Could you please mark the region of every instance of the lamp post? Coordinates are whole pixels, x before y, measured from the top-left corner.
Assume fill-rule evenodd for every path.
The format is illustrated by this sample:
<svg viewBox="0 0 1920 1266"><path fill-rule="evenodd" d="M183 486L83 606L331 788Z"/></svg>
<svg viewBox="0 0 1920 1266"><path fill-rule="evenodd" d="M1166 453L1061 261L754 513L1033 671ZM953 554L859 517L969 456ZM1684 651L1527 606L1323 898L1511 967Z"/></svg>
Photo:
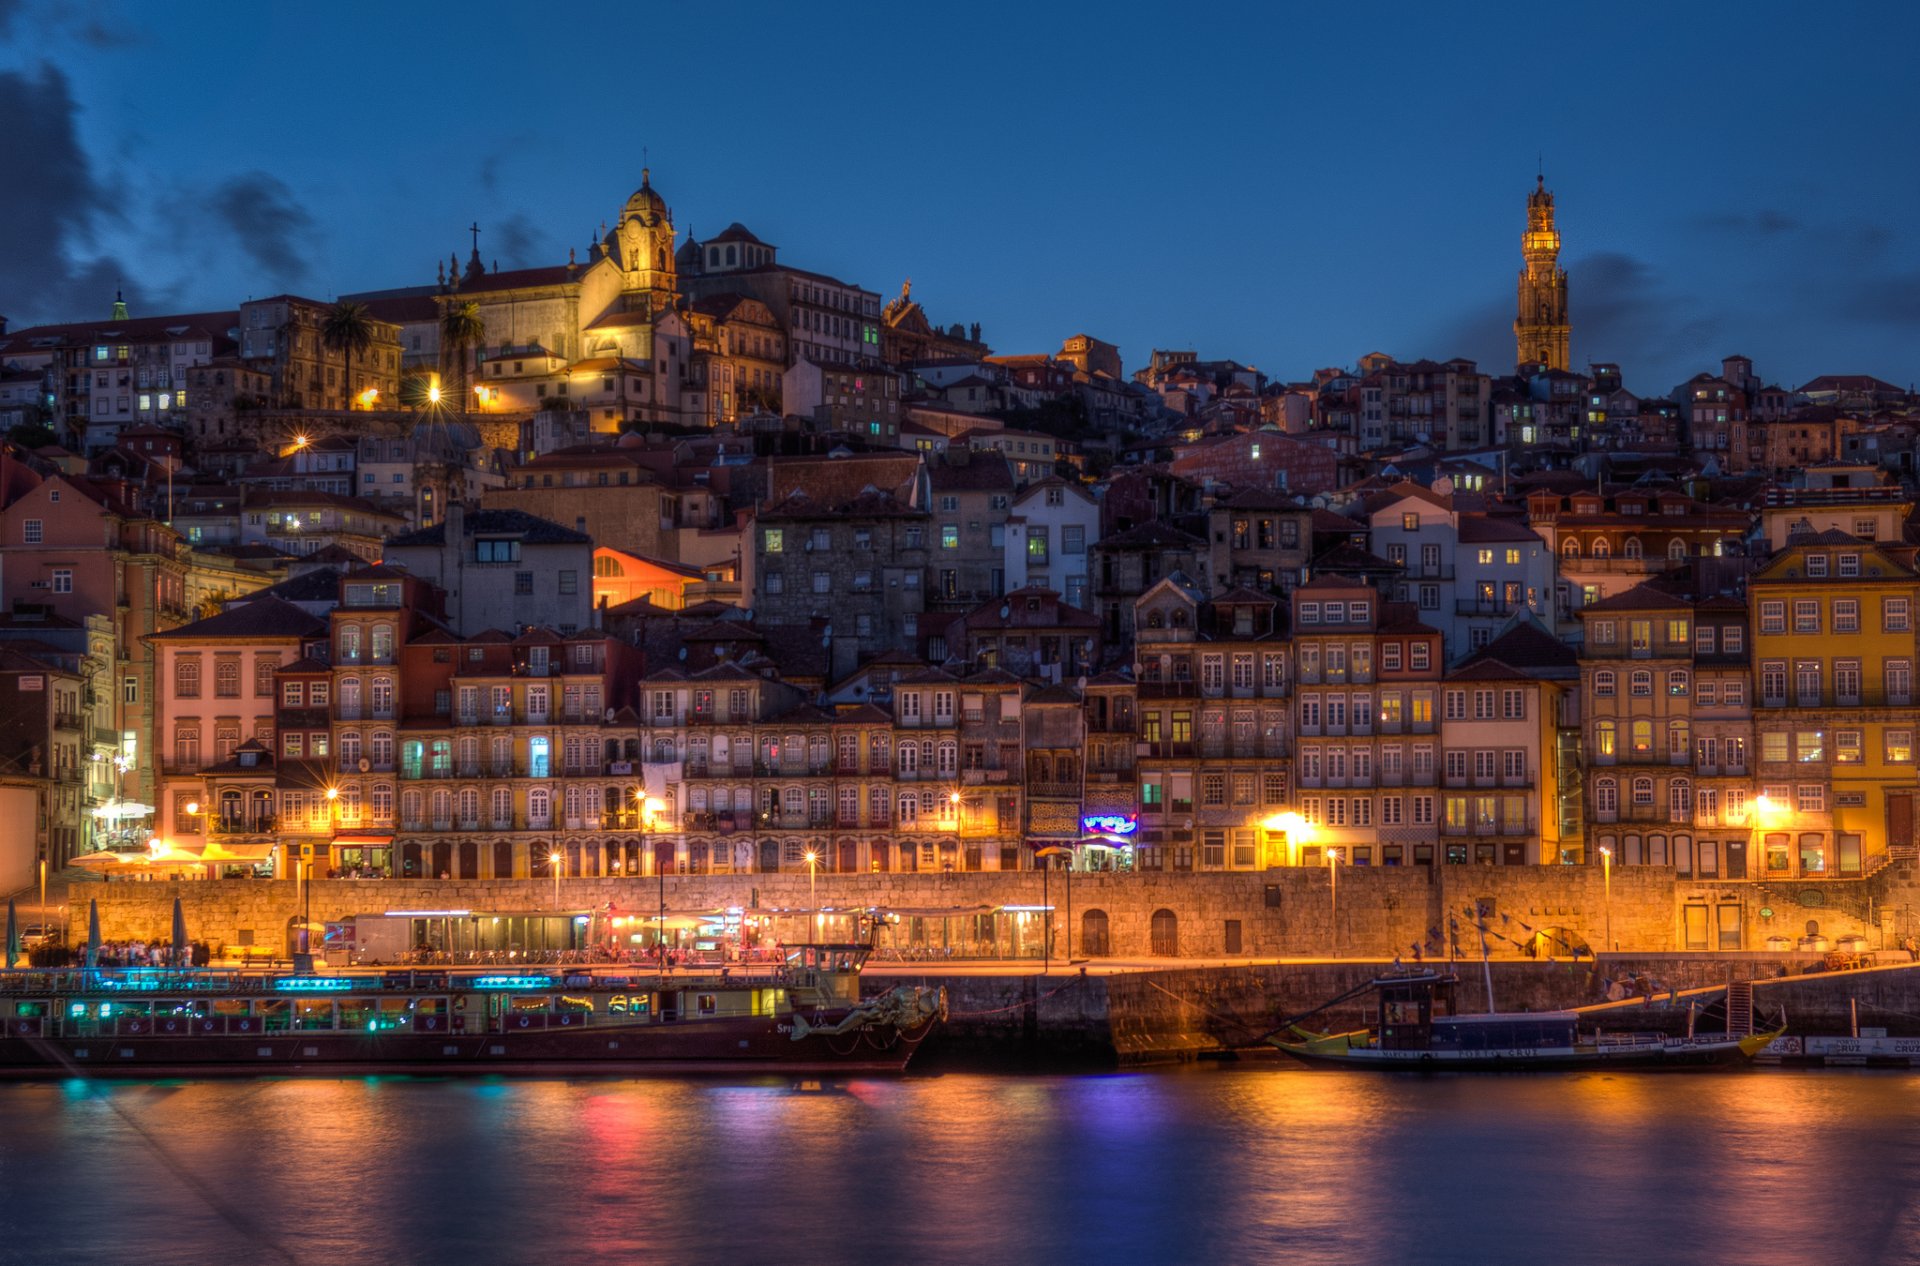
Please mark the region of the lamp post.
<svg viewBox="0 0 1920 1266"><path fill-rule="evenodd" d="M548 859L553 882L553 900L556 912L560 910L560 888L561 872L564 861L563 855L557 849L549 853Z"/></svg>
<svg viewBox="0 0 1920 1266"><path fill-rule="evenodd" d="M639 805L643 844L656 872L658 887L658 908L657 951L662 972L669 970L665 941L666 923L666 898L665 869L660 863L657 851L651 840L653 815L664 806L661 801L644 795L643 791L635 790L635 798Z"/></svg>
<svg viewBox="0 0 1920 1266"><path fill-rule="evenodd" d="M1330 881L1330 901L1331 935L1332 946L1337 957L1339 930L1337 916L1337 867L1340 857L1338 849L1330 848L1326 850Z"/></svg>
<svg viewBox="0 0 1920 1266"><path fill-rule="evenodd" d="M819 916L817 904L816 891L817 871L820 855L816 850L809 848L803 856L809 872L809 945L813 945L817 937L818 920Z"/></svg>
<svg viewBox="0 0 1920 1266"><path fill-rule="evenodd" d="M1616 949L1611 932L1611 916L1610 885L1612 849L1603 845L1599 850L1603 866L1603 874L1605 913L1605 941L1610 951Z"/></svg>

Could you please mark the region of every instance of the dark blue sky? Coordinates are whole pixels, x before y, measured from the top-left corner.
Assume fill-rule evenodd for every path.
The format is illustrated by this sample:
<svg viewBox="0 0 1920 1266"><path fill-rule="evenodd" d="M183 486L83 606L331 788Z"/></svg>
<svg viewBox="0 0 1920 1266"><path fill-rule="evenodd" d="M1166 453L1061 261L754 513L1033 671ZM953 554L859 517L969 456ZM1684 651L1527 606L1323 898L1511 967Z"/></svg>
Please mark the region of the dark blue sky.
<svg viewBox="0 0 1920 1266"><path fill-rule="evenodd" d="M1763 376L1795 385L1820 372L1870 372L1903 384L1920 378L1920 167L1913 159L1920 86L1903 64L1920 34L1916 6L1747 3L1516 5L985 6L641 5L574 10L515 5L162 5L0 0L0 310L16 322L104 316L119 278L142 310L214 308L285 289L316 295L427 282L477 218L483 255L506 266L564 261L638 185L643 147L680 228L707 236L737 219L782 248L781 259L893 294L906 275L935 321L980 321L997 351L1048 351L1079 330L1119 343L1130 369L1154 347L1191 347L1295 378L1379 348L1401 357L1468 355L1507 369L1524 197L1542 153L1568 247L1576 362L1620 360L1635 390L1663 392L1729 351L1753 355Z"/></svg>

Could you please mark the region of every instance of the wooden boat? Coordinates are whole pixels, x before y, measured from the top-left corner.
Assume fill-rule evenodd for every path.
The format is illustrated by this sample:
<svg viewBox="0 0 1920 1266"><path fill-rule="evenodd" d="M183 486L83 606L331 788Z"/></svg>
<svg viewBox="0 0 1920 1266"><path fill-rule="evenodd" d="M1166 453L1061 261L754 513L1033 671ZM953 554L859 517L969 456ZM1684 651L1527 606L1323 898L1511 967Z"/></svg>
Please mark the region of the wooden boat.
<svg viewBox="0 0 1920 1266"><path fill-rule="evenodd" d="M1580 1015L1569 1011L1454 1015L1452 1009L1453 976L1428 972L1381 977L1339 999L1371 991L1377 998L1376 1023L1370 1028L1334 1034L1313 1034L1291 1023L1266 1038L1282 1051L1310 1064L1420 1072L1694 1068L1745 1064L1781 1033L1674 1037L1656 1033L1580 1031Z"/></svg>
<svg viewBox="0 0 1920 1266"><path fill-rule="evenodd" d="M857 992L868 945L821 945L799 948L772 975L638 974L624 968L457 971L361 971L315 974L134 969L0 972L0 1077L67 1075L182 1076L401 1073L863 1073L900 1071L946 1010L944 989L904 985L862 1002Z"/></svg>

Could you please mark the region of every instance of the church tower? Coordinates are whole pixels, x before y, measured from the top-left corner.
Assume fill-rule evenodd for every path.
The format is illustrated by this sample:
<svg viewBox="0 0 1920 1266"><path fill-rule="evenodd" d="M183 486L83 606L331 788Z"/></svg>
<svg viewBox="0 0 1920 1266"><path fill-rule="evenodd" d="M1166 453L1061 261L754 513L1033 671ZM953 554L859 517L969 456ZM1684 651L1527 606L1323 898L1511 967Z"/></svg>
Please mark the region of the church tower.
<svg viewBox="0 0 1920 1266"><path fill-rule="evenodd" d="M1554 222L1554 195L1545 189L1543 174L1528 199L1528 227L1523 236L1524 265L1518 279L1518 309L1514 325L1518 364L1541 363L1552 369L1568 370L1570 358L1570 325L1568 313L1567 276L1557 262L1561 241Z"/></svg>
<svg viewBox="0 0 1920 1266"><path fill-rule="evenodd" d="M675 231L666 202L650 185L650 172L643 167L641 187L628 199L616 228L604 238L604 249L622 273L621 286L628 310L636 310L643 304L656 315L670 309L677 295Z"/></svg>

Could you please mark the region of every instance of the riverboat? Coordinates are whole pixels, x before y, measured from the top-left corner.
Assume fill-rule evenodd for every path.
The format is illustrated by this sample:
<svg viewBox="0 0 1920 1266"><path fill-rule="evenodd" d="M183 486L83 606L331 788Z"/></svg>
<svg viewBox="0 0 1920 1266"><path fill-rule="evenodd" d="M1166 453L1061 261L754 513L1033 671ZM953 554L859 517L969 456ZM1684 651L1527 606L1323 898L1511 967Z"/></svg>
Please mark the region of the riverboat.
<svg viewBox="0 0 1920 1266"><path fill-rule="evenodd" d="M1368 1029L1316 1035L1291 1022L1266 1037L1270 1044L1305 1063L1418 1072L1700 1068L1746 1064L1781 1033L1674 1037L1659 1033L1580 1031L1581 1015L1571 1011L1452 1014L1454 976L1427 972L1380 977L1317 1010L1371 991L1377 1000L1376 1023Z"/></svg>
<svg viewBox="0 0 1920 1266"><path fill-rule="evenodd" d="M67 1075L176 1076L407 1073L737 1073L817 1074L899 1072L947 1010L944 989L904 985L862 1002L858 977L870 946L844 944L798 947L769 975L681 972L641 974L630 968L349 971L325 974L139 969L0 972L0 1077Z"/></svg>

